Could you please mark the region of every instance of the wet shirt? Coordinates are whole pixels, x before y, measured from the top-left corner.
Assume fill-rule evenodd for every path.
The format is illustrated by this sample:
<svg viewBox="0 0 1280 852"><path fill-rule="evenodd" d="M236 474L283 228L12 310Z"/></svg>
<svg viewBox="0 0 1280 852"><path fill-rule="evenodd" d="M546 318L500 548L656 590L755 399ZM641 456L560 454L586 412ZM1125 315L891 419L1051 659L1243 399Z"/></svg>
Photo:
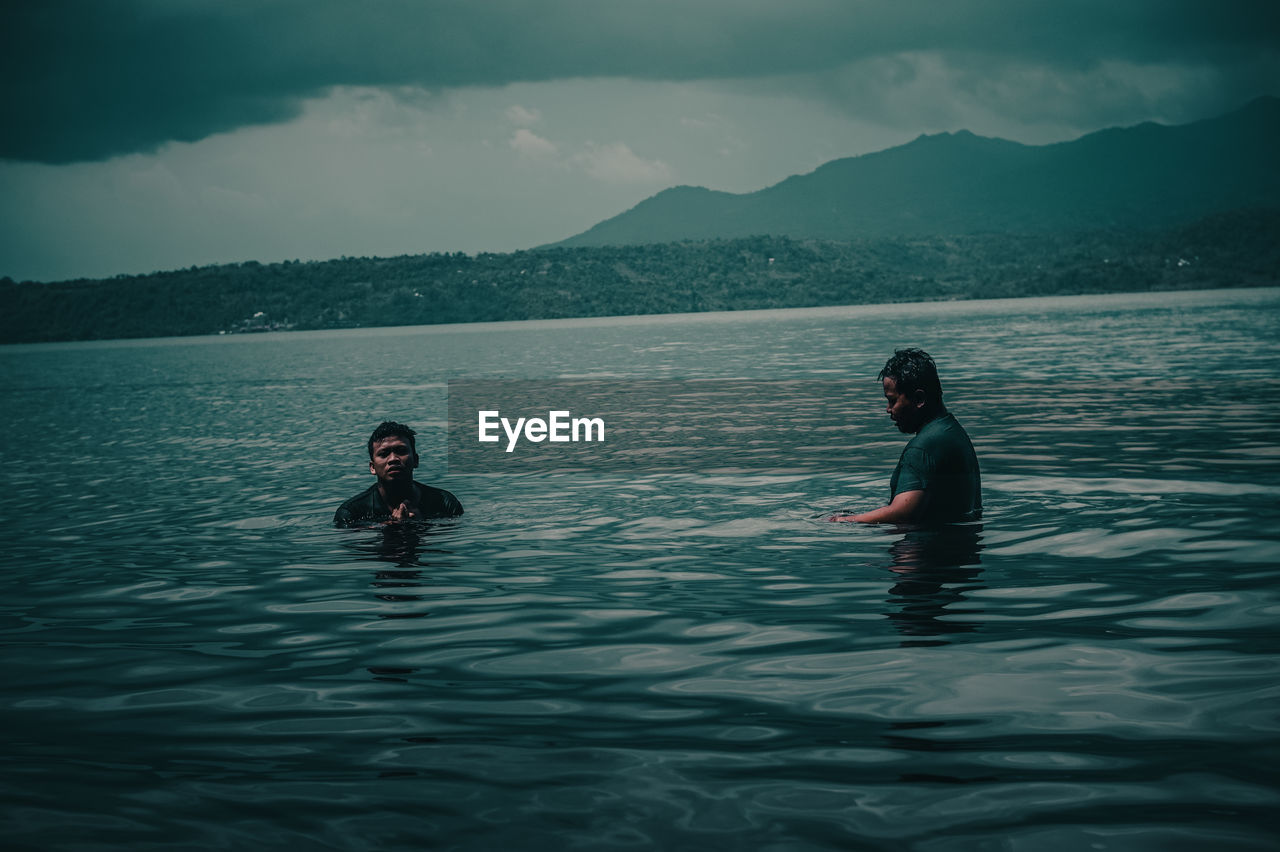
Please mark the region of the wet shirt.
<svg viewBox="0 0 1280 852"><path fill-rule="evenodd" d="M337 510L334 517L334 525L348 526L360 523L385 521L391 519L392 511L383 500L376 483L363 492L345 501ZM463 514L463 507L453 494L445 490L414 482L420 516L425 518L453 517Z"/></svg>
<svg viewBox="0 0 1280 852"><path fill-rule="evenodd" d="M966 432L952 414L946 413L926 423L905 447L891 479L891 500L900 493L917 490L925 491L925 503L922 521L926 523L943 523L956 521L975 520L981 516L982 507L979 465L971 442Z"/></svg>

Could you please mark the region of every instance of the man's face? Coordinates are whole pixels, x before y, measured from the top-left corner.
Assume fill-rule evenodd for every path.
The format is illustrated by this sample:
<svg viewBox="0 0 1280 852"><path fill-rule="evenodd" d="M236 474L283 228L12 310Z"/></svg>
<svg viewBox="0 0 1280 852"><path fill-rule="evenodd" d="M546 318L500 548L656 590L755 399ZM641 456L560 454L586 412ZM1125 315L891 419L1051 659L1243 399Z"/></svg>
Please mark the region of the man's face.
<svg viewBox="0 0 1280 852"><path fill-rule="evenodd" d="M390 436L373 442L370 472L376 476L380 484L401 484L412 480L412 471L417 465L417 460L413 450L404 438L397 436Z"/></svg>
<svg viewBox="0 0 1280 852"><path fill-rule="evenodd" d="M905 433L911 434L919 431L923 417L924 398L922 393L917 393L914 397L906 394L900 394L893 378L885 377L883 381L883 391L887 402L886 411L899 430Z"/></svg>

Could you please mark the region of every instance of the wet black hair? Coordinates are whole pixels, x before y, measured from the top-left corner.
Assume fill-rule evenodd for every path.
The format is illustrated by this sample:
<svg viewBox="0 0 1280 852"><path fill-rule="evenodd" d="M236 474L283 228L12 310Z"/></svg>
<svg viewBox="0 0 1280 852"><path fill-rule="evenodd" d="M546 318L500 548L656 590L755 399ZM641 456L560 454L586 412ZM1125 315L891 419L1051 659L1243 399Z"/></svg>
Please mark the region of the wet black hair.
<svg viewBox="0 0 1280 852"><path fill-rule="evenodd" d="M384 421L377 426L370 437L367 444L370 460L373 460L373 447L376 442L389 437L400 437L408 443L412 451L416 457L415 431L406 425L393 421Z"/></svg>
<svg viewBox="0 0 1280 852"><path fill-rule="evenodd" d="M917 348L897 349L879 373L878 379L892 378L900 394L911 395L917 390L923 390L932 402L942 403L942 390L935 363L931 356L923 350Z"/></svg>

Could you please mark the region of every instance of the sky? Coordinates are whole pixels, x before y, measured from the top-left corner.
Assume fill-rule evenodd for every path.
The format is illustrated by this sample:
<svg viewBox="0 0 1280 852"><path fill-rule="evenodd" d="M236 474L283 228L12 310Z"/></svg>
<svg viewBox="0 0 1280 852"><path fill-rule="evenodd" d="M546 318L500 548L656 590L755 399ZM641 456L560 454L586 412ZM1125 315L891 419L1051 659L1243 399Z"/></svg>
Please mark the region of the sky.
<svg viewBox="0 0 1280 852"><path fill-rule="evenodd" d="M81 0L5 1L0 52L0 276L40 281L140 273L220 263L454 252L511 252L566 239L670 186L689 184L737 193L757 190L837 158L879 151L925 134L962 130L1036 145L1068 140L1099 129L1151 121L1180 124L1229 112L1262 95L1280 95L1280 4L1272 0L930 0Z"/></svg>

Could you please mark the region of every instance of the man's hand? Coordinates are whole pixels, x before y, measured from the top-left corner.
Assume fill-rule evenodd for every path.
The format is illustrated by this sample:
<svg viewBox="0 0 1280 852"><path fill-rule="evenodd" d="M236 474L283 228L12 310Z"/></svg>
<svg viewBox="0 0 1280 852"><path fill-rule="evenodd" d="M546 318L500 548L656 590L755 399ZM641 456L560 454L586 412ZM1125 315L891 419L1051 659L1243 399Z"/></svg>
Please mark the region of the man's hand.
<svg viewBox="0 0 1280 852"><path fill-rule="evenodd" d="M410 506L407 501L402 501L393 511L391 517L391 522L400 522L419 517L416 507Z"/></svg>
<svg viewBox="0 0 1280 852"><path fill-rule="evenodd" d="M883 523L905 524L913 521L924 507L925 493L922 489L898 493L889 505L862 514L833 516L830 520L834 522L852 522L872 524Z"/></svg>

